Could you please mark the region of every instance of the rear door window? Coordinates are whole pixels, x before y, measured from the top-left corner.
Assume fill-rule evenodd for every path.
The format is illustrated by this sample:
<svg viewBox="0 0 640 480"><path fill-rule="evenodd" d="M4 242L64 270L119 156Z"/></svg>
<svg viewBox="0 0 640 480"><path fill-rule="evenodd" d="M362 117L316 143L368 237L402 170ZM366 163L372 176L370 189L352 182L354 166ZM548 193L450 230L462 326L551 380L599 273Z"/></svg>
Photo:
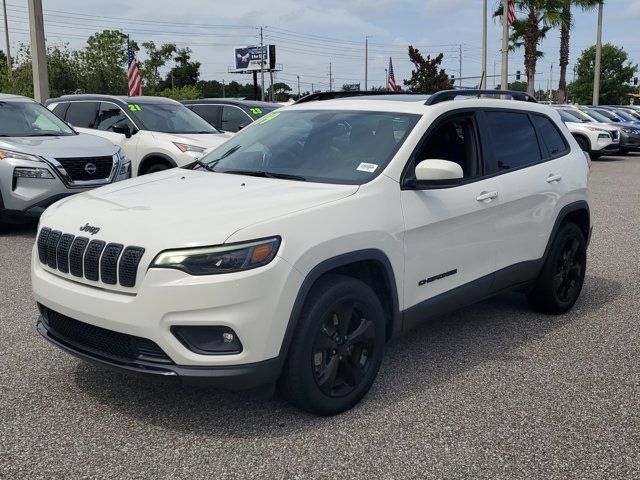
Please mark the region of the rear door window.
<svg viewBox="0 0 640 480"><path fill-rule="evenodd" d="M220 123L220 118L221 106L217 105L196 105L192 107L192 110L203 118L209 123L215 127L219 129L224 129Z"/></svg>
<svg viewBox="0 0 640 480"><path fill-rule="evenodd" d="M99 106L99 102L71 102L66 114L66 121L75 127L86 128L94 128Z"/></svg>
<svg viewBox="0 0 640 480"><path fill-rule="evenodd" d="M486 111L485 115L490 133L497 165L499 171L515 169L540 162L542 158L540 149L534 127L527 113L498 111Z"/></svg>
<svg viewBox="0 0 640 480"><path fill-rule="evenodd" d="M568 152L568 146L562 135L550 119L541 115L532 115L532 117L543 144L546 149L545 159L557 157Z"/></svg>

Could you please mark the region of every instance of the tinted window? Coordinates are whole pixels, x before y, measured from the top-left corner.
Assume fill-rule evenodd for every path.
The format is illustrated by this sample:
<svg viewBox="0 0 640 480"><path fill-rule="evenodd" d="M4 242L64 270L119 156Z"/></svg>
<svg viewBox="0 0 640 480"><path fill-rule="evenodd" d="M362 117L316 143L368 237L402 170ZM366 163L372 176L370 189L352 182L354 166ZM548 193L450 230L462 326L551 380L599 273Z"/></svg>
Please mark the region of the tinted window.
<svg viewBox="0 0 640 480"><path fill-rule="evenodd" d="M52 111L56 114L59 118L64 119L66 112L67 109L69 104L67 103L60 103L56 105Z"/></svg>
<svg viewBox="0 0 640 480"><path fill-rule="evenodd" d="M533 115L533 119L541 139L547 150L547 157L555 157L567 151L567 147L561 134L549 118L538 115Z"/></svg>
<svg viewBox="0 0 640 480"><path fill-rule="evenodd" d="M541 158L540 150L534 128L526 113L508 112L485 112L491 134L498 170L505 170L517 168L539 162Z"/></svg>
<svg viewBox="0 0 640 480"><path fill-rule="evenodd" d="M132 123L120 108L114 104L102 102L100 108L94 128L105 131L112 131L112 127L116 124L127 123L132 131L134 127Z"/></svg>
<svg viewBox="0 0 640 480"><path fill-rule="evenodd" d="M236 132L240 130L240 127L244 127L251 123L252 121L243 111L238 108L234 106L224 106L222 116L222 130L233 132Z"/></svg>
<svg viewBox="0 0 640 480"><path fill-rule="evenodd" d="M415 168L418 163L424 160L431 159L447 160L459 164L462 168L464 178L473 178L481 175L479 158L473 117L467 115L457 118L446 120L432 131L416 155L415 162L409 169L407 173L407 179L415 179Z"/></svg>
<svg viewBox="0 0 640 480"><path fill-rule="evenodd" d="M194 112L201 116L203 118L209 123L217 128L222 129L222 127L220 124L220 113L221 107L216 105L197 105L192 108Z"/></svg>
<svg viewBox="0 0 640 480"><path fill-rule="evenodd" d="M74 126L84 128L93 128L97 114L99 102L71 102L67 111L66 118L67 122Z"/></svg>

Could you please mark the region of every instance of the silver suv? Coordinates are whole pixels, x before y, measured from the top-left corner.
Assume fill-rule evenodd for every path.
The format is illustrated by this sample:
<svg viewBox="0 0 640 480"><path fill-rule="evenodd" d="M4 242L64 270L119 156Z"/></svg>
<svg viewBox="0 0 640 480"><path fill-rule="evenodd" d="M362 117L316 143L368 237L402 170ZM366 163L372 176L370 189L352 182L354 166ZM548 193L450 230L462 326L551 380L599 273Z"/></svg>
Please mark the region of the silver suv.
<svg viewBox="0 0 640 480"><path fill-rule="evenodd" d="M79 133L40 104L29 98L14 95L0 94L0 227L5 223L22 223L30 217L39 217L46 207L63 197L131 177L131 164L118 147L106 140L92 135Z"/></svg>

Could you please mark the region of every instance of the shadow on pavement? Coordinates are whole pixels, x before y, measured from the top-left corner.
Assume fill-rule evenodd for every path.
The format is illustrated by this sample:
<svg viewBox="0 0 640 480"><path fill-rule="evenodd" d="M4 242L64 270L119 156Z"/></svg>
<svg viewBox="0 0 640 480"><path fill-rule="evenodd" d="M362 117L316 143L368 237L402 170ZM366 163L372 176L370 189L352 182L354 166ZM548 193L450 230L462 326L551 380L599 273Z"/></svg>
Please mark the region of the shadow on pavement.
<svg viewBox="0 0 640 480"><path fill-rule="evenodd" d="M339 426L366 417L383 415L390 406L454 378L467 370L491 361L513 361L519 358L519 348L573 322L579 322L619 296L622 288L619 283L600 277L588 276L579 302L570 313L560 316L547 316L530 311L523 295L505 294L464 309L417 328L392 343L388 347L381 371L368 397L350 412L331 418L317 418L297 410L277 395L273 398L259 399L245 393L185 388L178 385L152 382L130 377L89 364L79 362L75 378L77 386L104 406L146 423L173 430L215 438L228 436L243 438L285 436L332 424Z"/></svg>
<svg viewBox="0 0 640 480"><path fill-rule="evenodd" d="M26 238L35 236L37 229L37 222L33 221L28 223L15 225L11 224L2 226L0 226L0 236L5 237L22 237Z"/></svg>

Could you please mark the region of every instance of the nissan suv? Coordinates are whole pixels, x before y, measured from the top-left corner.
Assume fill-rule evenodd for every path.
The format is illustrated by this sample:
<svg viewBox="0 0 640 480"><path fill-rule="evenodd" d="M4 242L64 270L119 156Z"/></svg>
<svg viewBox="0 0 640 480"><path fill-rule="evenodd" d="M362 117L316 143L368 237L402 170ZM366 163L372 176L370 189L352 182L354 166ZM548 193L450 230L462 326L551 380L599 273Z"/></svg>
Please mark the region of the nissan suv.
<svg viewBox="0 0 640 480"><path fill-rule="evenodd" d="M239 390L278 383L286 398L302 409L327 416L349 409L363 398L377 377L387 341L421 322L504 291L523 292L534 309L551 314L563 314L575 304L583 285L591 225L588 190L590 162L553 109L539 104L522 92L446 91L429 96L394 95L324 100L318 95L266 115L199 160L192 169L175 169L108 187L55 204L42 217L32 259L32 286L41 313L36 327L43 337L73 355L125 372Z"/></svg>
<svg viewBox="0 0 640 480"><path fill-rule="evenodd" d="M0 94L0 231L4 223L23 223L37 217L50 205L61 198L130 177L131 164L120 148L101 138L76 132L47 109L32 99L14 95Z"/></svg>
<svg viewBox="0 0 640 480"><path fill-rule="evenodd" d="M203 155L204 150L218 146L229 138L232 134L220 132L199 116L178 102L168 98L143 96L135 97L124 97L105 95L67 95L49 100L45 104L57 115L79 131L100 136L121 147L132 163L132 176L142 175L192 163Z"/></svg>

